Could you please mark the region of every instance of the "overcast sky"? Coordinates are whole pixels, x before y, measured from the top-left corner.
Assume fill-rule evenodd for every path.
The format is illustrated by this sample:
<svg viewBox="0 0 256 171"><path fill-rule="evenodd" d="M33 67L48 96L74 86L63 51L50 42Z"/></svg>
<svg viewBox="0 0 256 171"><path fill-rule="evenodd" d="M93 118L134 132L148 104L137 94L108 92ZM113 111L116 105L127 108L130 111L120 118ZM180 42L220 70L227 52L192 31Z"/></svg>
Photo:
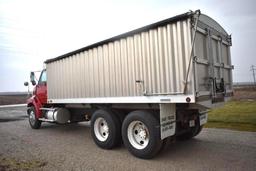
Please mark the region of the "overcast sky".
<svg viewBox="0 0 256 171"><path fill-rule="evenodd" d="M252 0L201 0L197 1L193 0L131 0L124 1L118 0L72 0L68 1L62 0L0 0L0 92L9 91L24 91L27 89L23 86L23 82L29 78L29 72L32 70L41 70L46 59L52 58L91 44L114 36L166 18L192 10L200 9L202 13L207 14L221 24L228 33L232 34L233 44L231 51L232 55L232 62L235 67L233 74L234 82L247 82L253 80L252 73L249 68L252 64L256 65L256 1Z"/></svg>

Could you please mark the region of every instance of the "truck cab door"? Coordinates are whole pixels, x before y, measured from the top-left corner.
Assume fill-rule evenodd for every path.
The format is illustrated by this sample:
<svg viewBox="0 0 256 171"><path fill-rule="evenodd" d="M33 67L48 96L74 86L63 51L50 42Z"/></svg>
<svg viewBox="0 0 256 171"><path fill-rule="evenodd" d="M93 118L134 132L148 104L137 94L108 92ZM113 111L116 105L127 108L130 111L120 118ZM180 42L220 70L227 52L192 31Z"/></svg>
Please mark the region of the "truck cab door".
<svg viewBox="0 0 256 171"><path fill-rule="evenodd" d="M47 85L46 74L46 70L43 70L41 73L38 83L36 86L36 95L37 97L41 103L42 104L48 103L47 102Z"/></svg>

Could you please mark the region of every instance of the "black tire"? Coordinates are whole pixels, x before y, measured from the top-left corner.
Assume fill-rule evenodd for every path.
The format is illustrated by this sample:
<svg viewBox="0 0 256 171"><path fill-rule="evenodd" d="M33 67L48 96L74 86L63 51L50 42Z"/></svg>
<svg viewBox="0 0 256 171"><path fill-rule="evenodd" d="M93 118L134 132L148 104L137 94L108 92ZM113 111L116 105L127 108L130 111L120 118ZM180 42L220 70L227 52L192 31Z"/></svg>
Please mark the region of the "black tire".
<svg viewBox="0 0 256 171"><path fill-rule="evenodd" d="M36 111L34 107L32 107L29 109L28 120L29 118L29 123L32 129L39 129L41 126L42 121L38 120L36 117Z"/></svg>
<svg viewBox="0 0 256 171"><path fill-rule="evenodd" d="M203 129L203 125L201 126L200 126L198 130L194 133L193 137L197 136L202 130Z"/></svg>
<svg viewBox="0 0 256 171"><path fill-rule="evenodd" d="M113 112L106 110L100 110L102 109L95 111L92 116L91 123L91 134L96 145L104 149L111 149L117 146L121 143L121 124L118 118ZM105 138L103 134L98 134L98 136L97 137L97 132L98 128L99 130L101 129L101 125L95 125L97 124L96 120L103 118L105 121L108 127L108 136L106 137ZM98 138L101 136L103 137L103 140Z"/></svg>
<svg viewBox="0 0 256 171"><path fill-rule="evenodd" d="M112 110L115 115L116 115L119 120L122 126L122 124L125 118L125 113L123 111L119 110L115 110L117 109L113 110Z"/></svg>
<svg viewBox="0 0 256 171"><path fill-rule="evenodd" d="M175 137L173 136L169 137L168 137L162 140L163 142L161 147L160 152L165 150L168 149L168 148L171 143L175 142Z"/></svg>
<svg viewBox="0 0 256 171"><path fill-rule="evenodd" d="M177 135L177 139L181 141L185 141L190 139L198 135L201 131L203 127L204 126L200 126L200 123L199 118L198 118L195 123L195 127L189 128L191 129L187 132L178 136Z"/></svg>
<svg viewBox="0 0 256 171"><path fill-rule="evenodd" d="M123 141L126 147L130 153L137 157L145 159L149 159L152 158L159 152L162 145L162 142L160 138L160 128L159 121L152 115L154 114L144 111L135 111L128 114L125 119L122 126L122 133ZM147 145L141 149L136 148L134 145L132 145L128 137L128 129L129 125L134 123L138 121L138 123L143 123L146 127L148 132L147 132L149 139ZM145 143L139 142L143 145ZM137 130L137 134L139 134L138 132ZM136 144L140 145L139 143Z"/></svg>

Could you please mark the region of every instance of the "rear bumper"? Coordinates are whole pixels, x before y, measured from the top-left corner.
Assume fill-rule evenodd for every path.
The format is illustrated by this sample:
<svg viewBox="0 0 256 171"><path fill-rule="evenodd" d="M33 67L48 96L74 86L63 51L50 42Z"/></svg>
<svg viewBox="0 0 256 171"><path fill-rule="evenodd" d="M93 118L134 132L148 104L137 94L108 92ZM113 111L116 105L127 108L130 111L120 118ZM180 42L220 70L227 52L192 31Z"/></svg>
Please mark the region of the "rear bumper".
<svg viewBox="0 0 256 171"><path fill-rule="evenodd" d="M218 94L214 97L210 94L198 96L196 98L196 104L203 106L206 108L211 109L211 108L215 108L221 106L223 106L225 102L229 101L229 99L230 101L233 95L233 91L228 91L230 92L226 92L224 93Z"/></svg>

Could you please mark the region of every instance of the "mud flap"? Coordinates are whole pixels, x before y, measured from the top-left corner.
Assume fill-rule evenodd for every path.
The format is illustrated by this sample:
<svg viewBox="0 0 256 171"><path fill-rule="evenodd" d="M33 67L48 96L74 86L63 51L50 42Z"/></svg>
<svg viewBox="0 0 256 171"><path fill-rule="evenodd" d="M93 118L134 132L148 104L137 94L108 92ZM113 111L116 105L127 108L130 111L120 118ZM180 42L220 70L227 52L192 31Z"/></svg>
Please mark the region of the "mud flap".
<svg viewBox="0 0 256 171"><path fill-rule="evenodd" d="M203 114L199 116L200 122L200 126L201 126L207 123L208 119L208 114L206 113L204 114Z"/></svg>
<svg viewBox="0 0 256 171"><path fill-rule="evenodd" d="M176 105L174 104L160 104L160 117L161 135L161 139L163 139L167 137L171 136L175 134L176 126Z"/></svg>

